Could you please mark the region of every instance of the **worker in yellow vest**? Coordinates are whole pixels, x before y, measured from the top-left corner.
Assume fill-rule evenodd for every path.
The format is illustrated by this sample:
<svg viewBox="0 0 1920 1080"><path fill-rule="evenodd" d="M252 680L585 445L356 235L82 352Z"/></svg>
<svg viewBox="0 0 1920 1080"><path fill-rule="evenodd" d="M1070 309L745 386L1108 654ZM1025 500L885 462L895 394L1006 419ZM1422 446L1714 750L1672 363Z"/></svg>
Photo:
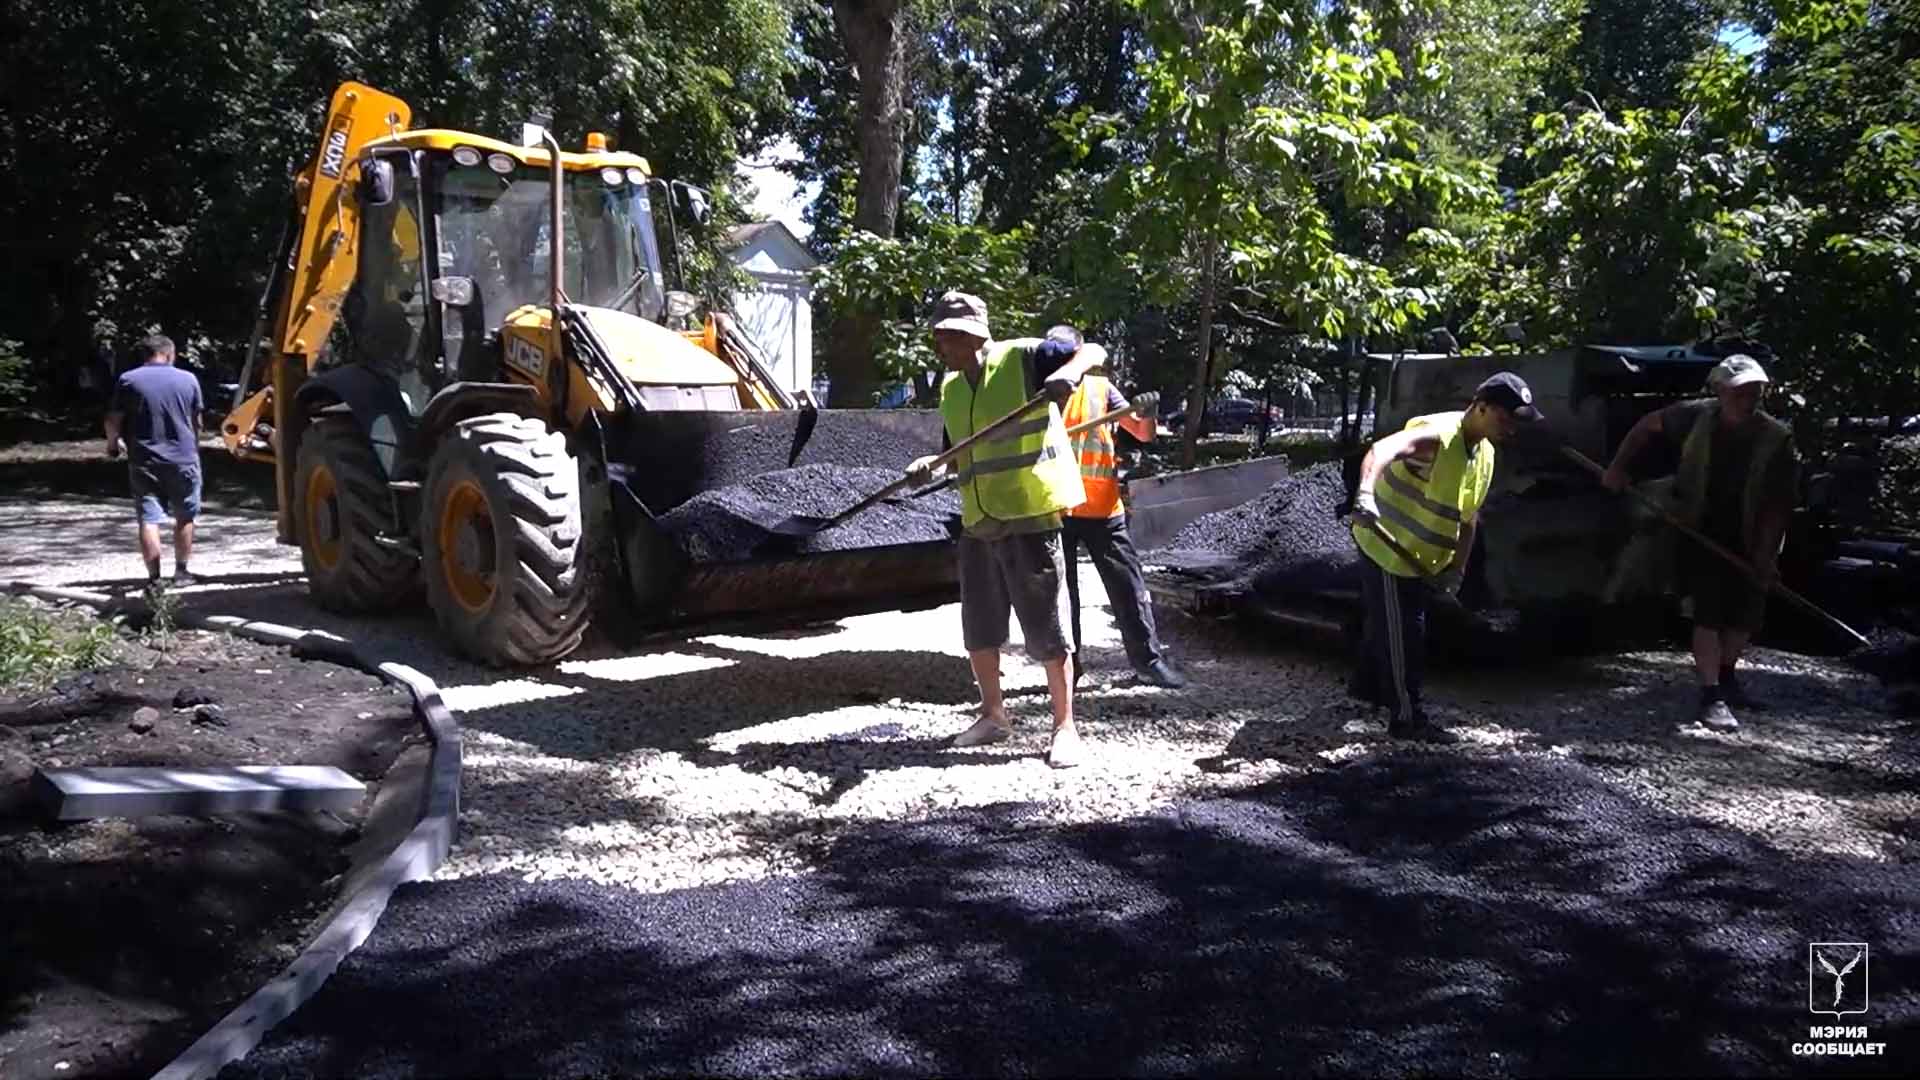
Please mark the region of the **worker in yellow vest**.
<svg viewBox="0 0 1920 1080"><path fill-rule="evenodd" d="M1361 657L1349 689L1356 697L1390 709L1389 731L1394 737L1436 743L1454 742L1456 737L1428 719L1421 702L1427 603L1432 587L1457 592L1474 544L1478 512L1490 489L1495 467L1495 445L1509 438L1520 423L1541 420L1529 387L1517 375L1501 371L1479 385L1466 410L1415 417L1400 431L1377 441L1363 459L1351 529L1361 554L1364 625Z"/></svg>
<svg viewBox="0 0 1920 1080"><path fill-rule="evenodd" d="M1745 558L1769 582L1774 575L1797 488L1798 458L1787 426L1759 408L1769 381L1762 366L1750 356L1736 353L1719 362L1707 378L1711 398L1683 402L1646 414L1624 438L1601 481L1609 490L1622 491L1630 481L1628 468L1649 442L1660 439L1679 455L1674 493L1679 518ZM1737 681L1736 665L1763 618L1767 591L1703 546L1689 542L1680 550L1679 577L1685 592L1683 607L1693 624L1691 647L1701 696L1693 717L1708 727L1731 729L1738 727L1733 708L1762 709Z"/></svg>
<svg viewBox="0 0 1920 1080"><path fill-rule="evenodd" d="M935 349L947 370L941 386L940 406L947 446L955 445L1044 391L1049 399L1003 435L975 445L952 463L961 497L963 534L957 542L963 640L983 700L980 718L953 740L956 746L978 746L1005 740L1012 732L1001 691L1000 651L1007 641L1009 612L1019 619L1027 654L1044 667L1054 717L1048 763L1060 769L1081 763L1085 752L1073 722L1071 644L1060 514L1085 498L1060 411L1091 363L1079 360L1045 372L1035 362L1037 339L991 340L984 301L965 293L948 292L936 303L932 324ZM932 480L931 455L913 463L908 474L921 485Z"/></svg>
<svg viewBox="0 0 1920 1080"><path fill-rule="evenodd" d="M1155 631L1152 606L1139 559L1130 539L1119 479L1114 427L1119 427L1143 443L1155 438L1155 419L1148 415L1129 415L1112 425L1102 425L1071 437L1086 500L1068 510L1062 524L1075 656L1081 659L1075 675L1085 674L1078 575L1078 551L1084 546L1107 591L1109 605L1133 669L1143 682L1168 688L1185 687L1186 677L1170 664ZM1129 401L1105 375L1103 364L1090 369L1066 405L1064 419L1069 430L1083 422L1129 409ZM1039 349L1043 368L1090 356L1106 357L1098 344L1085 344L1077 329L1064 325L1051 328Z"/></svg>

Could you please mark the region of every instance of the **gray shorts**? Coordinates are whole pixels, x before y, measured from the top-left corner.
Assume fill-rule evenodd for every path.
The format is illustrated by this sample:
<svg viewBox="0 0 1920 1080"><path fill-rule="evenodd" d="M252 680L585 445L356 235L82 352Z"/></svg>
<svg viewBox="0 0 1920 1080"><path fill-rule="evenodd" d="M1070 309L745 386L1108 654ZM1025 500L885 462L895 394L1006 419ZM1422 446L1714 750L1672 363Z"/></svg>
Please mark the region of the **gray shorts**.
<svg viewBox="0 0 1920 1080"><path fill-rule="evenodd" d="M142 525L160 525L170 518L177 523L195 522L200 511L201 495L201 474L198 466L181 466L158 460L150 460L130 467L130 485L135 502L138 520Z"/></svg>
<svg viewBox="0 0 1920 1080"><path fill-rule="evenodd" d="M1061 534L1057 531L1041 531L985 540L963 535L958 542L963 640L968 652L1004 647L1009 638L1009 610L1019 619L1027 655L1041 663L1062 658L1073 652L1067 628L1071 624Z"/></svg>

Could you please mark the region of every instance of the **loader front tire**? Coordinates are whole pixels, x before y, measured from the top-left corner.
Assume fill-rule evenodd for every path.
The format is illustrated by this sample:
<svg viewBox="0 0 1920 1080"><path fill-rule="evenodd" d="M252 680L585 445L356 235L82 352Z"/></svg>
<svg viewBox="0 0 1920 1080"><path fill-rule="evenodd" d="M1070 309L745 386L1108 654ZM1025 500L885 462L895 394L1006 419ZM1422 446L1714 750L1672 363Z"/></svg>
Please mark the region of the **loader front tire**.
<svg viewBox="0 0 1920 1080"><path fill-rule="evenodd" d="M558 660L576 649L587 626L590 576L586 565L579 472L564 436L539 420L498 412L458 423L443 437L432 459L419 529L428 599L441 628L459 651L488 664L505 667L542 665Z"/></svg>
<svg viewBox="0 0 1920 1080"><path fill-rule="evenodd" d="M407 548L384 545L374 537L393 531L393 505L384 474L360 428L351 420L326 417L314 420L303 433L297 452L293 507L294 530L300 544L310 594L319 607L348 614L389 610L401 604L415 591L419 561Z"/></svg>

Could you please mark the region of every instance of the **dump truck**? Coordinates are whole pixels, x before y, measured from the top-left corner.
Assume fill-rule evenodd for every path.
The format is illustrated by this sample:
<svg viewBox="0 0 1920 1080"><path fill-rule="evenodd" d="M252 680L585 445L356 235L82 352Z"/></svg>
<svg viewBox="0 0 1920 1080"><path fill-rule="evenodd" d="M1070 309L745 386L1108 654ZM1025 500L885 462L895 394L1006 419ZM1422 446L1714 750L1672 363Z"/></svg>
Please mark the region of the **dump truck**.
<svg viewBox="0 0 1920 1080"><path fill-rule="evenodd" d="M370 613L424 600L456 650L497 666L548 664L572 652L595 617L637 629L699 618L801 614L824 617L945 602L957 591L949 541L693 563L661 532L658 517L725 478L787 468L819 429L849 464L897 468L940 447L939 417L928 411L816 410L773 380L749 338L722 312L694 319L699 301L667 280L655 215L673 222L675 185L654 176L645 158L590 132L575 153L535 126L518 144L443 128L414 128L407 103L364 84L345 83L333 94L312 160L294 177L291 205L222 438L231 454L275 468L279 541L300 547L311 599L336 612Z"/></svg>

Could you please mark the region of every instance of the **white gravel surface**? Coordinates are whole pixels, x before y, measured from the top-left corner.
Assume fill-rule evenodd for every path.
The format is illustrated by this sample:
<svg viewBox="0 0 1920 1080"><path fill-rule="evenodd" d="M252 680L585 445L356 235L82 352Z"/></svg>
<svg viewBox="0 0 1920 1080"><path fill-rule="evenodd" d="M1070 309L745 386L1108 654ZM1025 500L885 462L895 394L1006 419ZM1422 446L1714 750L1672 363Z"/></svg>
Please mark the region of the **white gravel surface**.
<svg viewBox="0 0 1920 1080"><path fill-rule="evenodd" d="M596 644L549 670L503 673L450 658L420 610L383 618L341 619L310 606L297 583L192 589L195 609L329 629L431 674L466 728L462 840L441 876L455 878L505 870L533 879L575 877L651 890L791 872L850 822L915 819L952 808L1027 801L1056 821L1111 820L1148 809L1177 794L1219 792L1349 761L1391 746L1373 712L1346 701L1339 657L1169 615L1167 637L1195 684L1179 692L1129 685L1118 639L1103 607L1086 611L1091 669L1077 700L1082 730L1095 754L1084 768L1055 772L1044 761L1047 706L1041 672L1014 649L1004 660L1016 738L995 747L954 751L943 740L971 722L975 695L959 641L957 608L873 615L783 633L686 635L623 650ZM1459 754L1571 757L1638 799L1746 832L1792 854L1834 853L1874 860L1912 860L1912 823L1920 814L1913 732L1883 710L1878 684L1833 662L1761 650L1746 681L1777 709L1744 717L1741 730L1725 735L1674 722L1693 700L1683 653L1653 652L1564 662L1545 669L1437 673L1430 694L1437 718L1466 737ZM0 576L52 584L137 578L128 513L77 501L0 499ZM197 573L298 573L298 552L274 545L271 515L213 510L207 515ZM1105 596L1088 568L1084 596Z"/></svg>

